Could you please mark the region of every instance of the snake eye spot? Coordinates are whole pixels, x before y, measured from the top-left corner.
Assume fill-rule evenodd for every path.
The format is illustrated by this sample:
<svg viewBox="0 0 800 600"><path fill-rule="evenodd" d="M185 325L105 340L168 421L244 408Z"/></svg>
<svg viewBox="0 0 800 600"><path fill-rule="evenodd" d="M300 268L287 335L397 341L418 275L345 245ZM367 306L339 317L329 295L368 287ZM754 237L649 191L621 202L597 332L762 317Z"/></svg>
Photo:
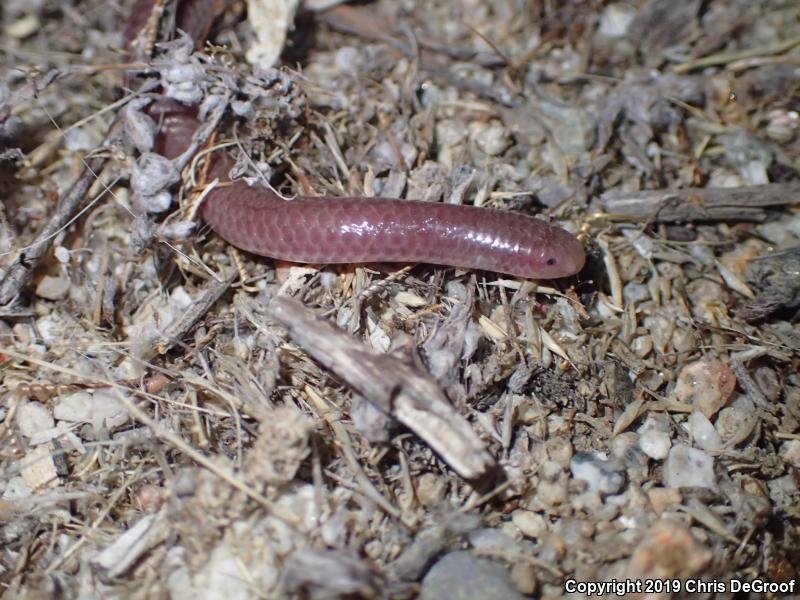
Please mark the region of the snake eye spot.
<svg viewBox="0 0 800 600"><path fill-rule="evenodd" d="M551 257L547 259L546 264L549 266L553 266L555 265L557 261L556 258L552 257Z"/></svg>

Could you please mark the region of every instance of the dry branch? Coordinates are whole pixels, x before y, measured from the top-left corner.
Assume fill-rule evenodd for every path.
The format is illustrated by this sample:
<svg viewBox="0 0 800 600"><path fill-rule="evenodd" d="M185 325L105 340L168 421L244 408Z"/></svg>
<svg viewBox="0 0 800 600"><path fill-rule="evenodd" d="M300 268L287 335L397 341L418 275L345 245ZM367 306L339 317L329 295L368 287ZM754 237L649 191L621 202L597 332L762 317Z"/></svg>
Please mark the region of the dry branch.
<svg viewBox="0 0 800 600"><path fill-rule="evenodd" d="M790 205L800 203L800 183L775 183L735 188L690 188L678 190L664 190L629 192L610 191L603 194L600 200L606 213L658 222L702 221L717 220L762 221L766 218L765 207Z"/></svg>
<svg viewBox="0 0 800 600"><path fill-rule="evenodd" d="M465 418L455 410L434 380L393 356L376 353L296 301L287 297L276 297L268 307L268 314L285 327L295 342L316 360L332 371L382 411L392 416L416 433L437 452L454 470L467 479L478 479L496 465L482 442Z"/></svg>
<svg viewBox="0 0 800 600"><path fill-rule="evenodd" d="M105 155L85 161L83 170L79 178L71 187L59 204L55 213L33 242L21 251L0 281L0 306L7 305L16 299L41 260L48 252L58 232L77 215L84 205L87 192L97 179L100 171L108 160ZM104 144L116 137L120 122L116 121L110 128L104 140Z"/></svg>

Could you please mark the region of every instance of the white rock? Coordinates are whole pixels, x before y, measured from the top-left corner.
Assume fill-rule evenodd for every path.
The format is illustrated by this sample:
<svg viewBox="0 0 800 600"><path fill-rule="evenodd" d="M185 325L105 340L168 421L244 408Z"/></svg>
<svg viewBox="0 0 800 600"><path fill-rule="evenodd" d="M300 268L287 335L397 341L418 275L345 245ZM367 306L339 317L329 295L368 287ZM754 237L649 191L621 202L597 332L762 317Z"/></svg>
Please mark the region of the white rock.
<svg viewBox="0 0 800 600"><path fill-rule="evenodd" d="M789 473L781 477L767 481L769 496L775 510L786 510L793 506L796 506L797 500L797 495L800 490L793 474Z"/></svg>
<svg viewBox="0 0 800 600"><path fill-rule="evenodd" d="M283 49L287 34L293 25L295 13L299 4L299 0L247 0L247 10L248 20L253 30L256 34L245 54L246 60L252 65L265 69L273 66L278 60Z"/></svg>
<svg viewBox="0 0 800 600"><path fill-rule="evenodd" d="M768 241L778 246L790 245L793 238L792 233L785 222L782 220L780 221L768 222L760 225L757 227L758 233Z"/></svg>
<svg viewBox="0 0 800 600"><path fill-rule="evenodd" d="M538 539L546 535L548 530L546 521L541 514L522 509L517 509L512 514L512 522L527 538Z"/></svg>
<svg viewBox="0 0 800 600"><path fill-rule="evenodd" d="M600 20L599 33L605 37L616 38L624 36L637 13L632 6L624 3L614 3L607 6L603 12Z"/></svg>
<svg viewBox="0 0 800 600"><path fill-rule="evenodd" d="M31 491L24 479L18 475L10 479L7 484L2 496L3 500L12 500L26 498L31 495Z"/></svg>
<svg viewBox="0 0 800 600"><path fill-rule="evenodd" d="M55 486L58 482L58 476L51 452L47 445L41 445L35 447L25 455L21 462L20 473L30 490L34 490L46 486Z"/></svg>
<svg viewBox="0 0 800 600"><path fill-rule="evenodd" d="M127 410L120 400L121 391L101 388L94 391L93 396L93 411L90 419L94 427L97 428L103 425L107 428L112 430L125 424L128 420L129 415Z"/></svg>
<svg viewBox="0 0 800 600"><path fill-rule="evenodd" d="M446 489L447 484L442 477L431 473L424 473L418 480L416 492L418 498L423 506L430 508L440 506L447 490Z"/></svg>
<svg viewBox="0 0 800 600"><path fill-rule="evenodd" d="M69 422L90 422L95 429L103 427L113 429L122 425L128 420L127 410L119 399L117 390L99 389L91 393L82 391L60 397L60 402L56 405L54 412L57 419Z"/></svg>
<svg viewBox="0 0 800 600"><path fill-rule="evenodd" d="M175 287L170 296L170 303L175 307L182 310L189 308L194 302L193 298L187 291L183 285Z"/></svg>
<svg viewBox="0 0 800 600"><path fill-rule="evenodd" d="M721 446L721 438L711 422L704 414L698 411L693 411L683 425L684 429L689 433L696 444L702 449L707 452L716 452L720 450Z"/></svg>
<svg viewBox="0 0 800 600"><path fill-rule="evenodd" d="M31 401L23 405L18 409L17 416L17 420L20 431L23 435L29 438L42 431L54 427L54 420L53 416L48 409L39 402Z"/></svg>
<svg viewBox="0 0 800 600"><path fill-rule="evenodd" d="M49 300L59 300L64 298L68 293L70 286L70 280L59 276L55 277L46 275L41 278L38 284L35 291L39 297Z"/></svg>
<svg viewBox="0 0 800 600"><path fill-rule="evenodd" d="M671 438L667 433L653 429L650 429L641 434L639 440L639 447L646 455L656 460L662 460L667 457L671 446Z"/></svg>
<svg viewBox="0 0 800 600"><path fill-rule="evenodd" d="M95 136L89 128L77 127L79 128L70 128L64 135L66 148L72 152L89 151L96 148L98 141Z"/></svg>
<svg viewBox="0 0 800 600"><path fill-rule="evenodd" d="M478 550L513 550L518 547L518 543L514 537L498 529L490 528L480 528L469 533L469 541L472 547Z"/></svg>
<svg viewBox="0 0 800 600"><path fill-rule="evenodd" d="M800 468L800 440L790 440L783 443L780 449L780 455L784 462L796 468Z"/></svg>
<svg viewBox="0 0 800 600"><path fill-rule="evenodd" d="M626 473L624 467L615 459L607 459L602 455L579 452L572 459L570 466L573 478L588 482L589 491L596 492L604 495L620 493L626 482Z"/></svg>
<svg viewBox="0 0 800 600"><path fill-rule="evenodd" d="M422 580L419 596L420 600L437 600L443 598L456 598L474 600L486 598L502 598L510 600L522 599L523 597L514 587L510 580L508 571L501 563L474 557L469 551L458 551L446 555L433 565Z"/></svg>
<svg viewBox="0 0 800 600"><path fill-rule="evenodd" d="M640 436L639 441L639 448L648 456L656 460L662 460L666 458L669 452L671 445L671 425L668 419L663 418L659 413L650 413L642 425L638 430Z"/></svg>
<svg viewBox="0 0 800 600"><path fill-rule="evenodd" d="M768 113L769 122L766 128L767 135L772 139L780 143L788 143L793 139L800 127L800 114L794 110L784 111L786 110L773 110Z"/></svg>
<svg viewBox="0 0 800 600"><path fill-rule="evenodd" d="M785 227L795 236L800 238L800 212L786 219L782 219Z"/></svg>
<svg viewBox="0 0 800 600"><path fill-rule="evenodd" d="M63 341L64 337L64 323L58 313L54 312L38 319L36 323L38 331L43 341L48 345Z"/></svg>
<svg viewBox="0 0 800 600"><path fill-rule="evenodd" d="M644 358L649 355L652 350L653 346L651 337L647 335L639 336L634 338L631 347L635 354L640 357Z"/></svg>
<svg viewBox="0 0 800 600"><path fill-rule="evenodd" d="M210 599L225 598L229 600L245 600L251 596L252 590L246 576L247 570L241 559L232 553L231 548L223 544L214 549L208 562L201 571L201 576L204 584L198 590L200 599Z"/></svg>
<svg viewBox="0 0 800 600"><path fill-rule="evenodd" d="M478 148L489 156L496 156L502 153L508 147L511 142L510 135L506 128L498 124L488 126L479 130L475 136L475 142Z"/></svg>
<svg viewBox="0 0 800 600"><path fill-rule="evenodd" d="M674 488L689 487L698 487L715 488L714 463L713 458L701 450L692 448L684 444L676 444L670 451L663 468L663 479L665 486Z"/></svg>
<svg viewBox="0 0 800 600"><path fill-rule="evenodd" d="M73 393L61 396L58 403L54 408L54 415L56 419L71 422L86 422L90 421L92 397L91 393L83 391Z"/></svg>
<svg viewBox="0 0 800 600"><path fill-rule="evenodd" d="M276 504L296 518L298 526L303 527L305 530L310 531L317 527L318 519L318 507L317 505L314 486L310 484L298 485L291 493L286 493L279 498Z"/></svg>
<svg viewBox="0 0 800 600"><path fill-rule="evenodd" d="M340 72L345 73L351 76L357 76L364 61L362 53L352 46L343 46L336 52L334 60L337 68Z"/></svg>
<svg viewBox="0 0 800 600"><path fill-rule="evenodd" d="M643 302L651 298L651 294L647 285L634 282L630 282L623 287L623 296L628 303L636 303Z"/></svg>

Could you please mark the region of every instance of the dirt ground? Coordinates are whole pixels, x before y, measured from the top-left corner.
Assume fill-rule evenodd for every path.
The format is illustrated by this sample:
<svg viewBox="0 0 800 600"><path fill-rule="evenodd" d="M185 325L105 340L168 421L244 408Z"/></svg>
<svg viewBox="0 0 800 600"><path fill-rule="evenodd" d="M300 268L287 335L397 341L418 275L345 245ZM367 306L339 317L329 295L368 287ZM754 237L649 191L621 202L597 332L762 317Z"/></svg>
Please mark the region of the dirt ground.
<svg viewBox="0 0 800 600"><path fill-rule="evenodd" d="M151 34L133 55L124 51L133 1L5 0L0 8L0 587L3 598L585 598L590 594L650 598L800 598L800 7L797 1L383 0L372 2L233 0L212 23L206 43L196 52L174 31L175 1L146 2ZM208 132L195 149L223 143L237 160L236 177L269 183L287 195L378 196L475 205L539 215L577 234L587 250L587 264L577 276L549 282L427 264L298 265L238 252L195 216L203 182L202 161L191 153L175 164L181 179L156 185L144 165L154 137L146 106L161 94L207 108Z"/></svg>

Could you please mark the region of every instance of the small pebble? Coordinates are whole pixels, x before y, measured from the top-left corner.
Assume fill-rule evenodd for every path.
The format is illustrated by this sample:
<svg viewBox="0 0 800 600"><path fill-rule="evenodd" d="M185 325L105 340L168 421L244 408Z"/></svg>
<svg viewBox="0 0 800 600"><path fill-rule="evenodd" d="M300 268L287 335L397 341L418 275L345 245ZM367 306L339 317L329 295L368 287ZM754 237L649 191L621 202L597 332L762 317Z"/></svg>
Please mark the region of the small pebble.
<svg viewBox="0 0 800 600"><path fill-rule="evenodd" d="M755 411L755 407L748 400L746 403L742 401L741 406L732 406L722 409L716 419L715 427L719 435L724 446L733 448L739 445L749 438L753 431L758 421Z"/></svg>
<svg viewBox="0 0 800 600"><path fill-rule="evenodd" d="M692 405L710 419L728 402L734 390L736 383L736 378L730 367L718 360L703 360L686 365L681 371L677 382L673 391L673 395L676 400Z"/></svg>
<svg viewBox="0 0 800 600"><path fill-rule="evenodd" d="M91 411L91 405L92 397L91 393L84 391L80 391L70 394L61 396L58 403L54 406L54 415L56 419L71 422L88 422Z"/></svg>
<svg viewBox="0 0 800 600"><path fill-rule="evenodd" d="M478 550L512 550L518 546L517 541L510 535L498 529L490 528L477 529L469 533L469 541L472 547Z"/></svg>
<svg viewBox="0 0 800 600"><path fill-rule="evenodd" d="M62 300L67 294L71 285L69 280L59 276L54 277L45 274L37 284L35 292L37 296L49 300Z"/></svg>
<svg viewBox="0 0 800 600"><path fill-rule="evenodd" d="M623 3L611 3L604 9L600 19L599 32L602 35L609 38L618 38L624 36L636 16L636 10L630 5Z"/></svg>
<svg viewBox="0 0 800 600"><path fill-rule="evenodd" d="M475 136L475 142L477 146L481 151L490 156L496 156L501 154L510 145L511 141L509 133L507 129L501 125L497 124L488 126L479 129Z"/></svg>
<svg viewBox="0 0 800 600"><path fill-rule="evenodd" d="M562 436L549 438L545 443L546 452L551 461L558 464L564 470L569 467L572 458L574 453L572 445L569 439Z"/></svg>
<svg viewBox="0 0 800 600"><path fill-rule="evenodd" d="M773 110L768 113L767 117L769 121L766 128L766 133L770 138L779 143L788 143L794 138L800 126L800 113L794 110L787 110L781 109L779 110Z"/></svg>
<svg viewBox="0 0 800 600"><path fill-rule="evenodd" d="M363 67L364 55L357 49L351 46L342 46L336 51L334 59L336 68L340 72L355 77L359 75L359 70Z"/></svg>
<svg viewBox="0 0 800 600"><path fill-rule="evenodd" d="M714 463L713 458L701 450L692 448L684 444L676 444L670 451L663 468L663 481L665 486L674 488L691 487L715 488Z"/></svg>
<svg viewBox="0 0 800 600"><path fill-rule="evenodd" d="M791 233L783 220L770 222L758 225L757 229L759 234L767 240L772 243L780 246L790 242L792 238Z"/></svg>
<svg viewBox="0 0 800 600"><path fill-rule="evenodd" d="M688 526L677 520L665 518L655 523L647 532L631 556L625 575L629 578L636 579L667 578L671 579L680 576L685 577L702 574L714 557L714 553L696 540Z"/></svg>
<svg viewBox="0 0 800 600"><path fill-rule="evenodd" d="M419 478L416 491L417 497L422 505L428 508L435 507L439 505L444 497L447 484L446 479L435 474L431 473L425 473Z"/></svg>
<svg viewBox="0 0 800 600"><path fill-rule="evenodd" d="M69 264L71 256L69 250L63 246L57 244L54 249L54 255L56 259L62 264Z"/></svg>
<svg viewBox="0 0 800 600"><path fill-rule="evenodd" d="M439 600L445 598L451 598L461 600L484 600L492 598L502 598L508 600L515 600L524 598L516 588L507 569L497 562L475 557L468 551L457 551L444 556L429 570L422 581L419 599L424 600Z"/></svg>
<svg viewBox="0 0 800 600"><path fill-rule="evenodd" d="M36 14L29 13L11 22L5 26L4 31L8 38L23 39L28 37L41 30L42 26L41 22Z"/></svg>
<svg viewBox="0 0 800 600"><path fill-rule="evenodd" d="M54 409L54 414L57 419L68 422L81 423L86 422L91 423L95 430L102 428L113 429L125 424L128 419L128 414L118 397L116 391L103 389L99 389L91 392L82 391L62 396Z"/></svg>
<svg viewBox="0 0 800 600"><path fill-rule="evenodd" d="M511 573L511 579L518 591L527 596L532 596L536 590L538 582L533 566L524 562L517 562L512 566Z"/></svg>
<svg viewBox="0 0 800 600"><path fill-rule="evenodd" d="M167 490L163 487L152 484L145 484L137 491L135 496L138 505L141 510L147 513L155 512L161 508L167 497Z"/></svg>
<svg viewBox="0 0 800 600"><path fill-rule="evenodd" d="M623 289L623 296L626 302L634 304L648 300L651 298L650 290L648 289L647 285L634 282L628 282Z"/></svg>
<svg viewBox="0 0 800 600"><path fill-rule="evenodd" d="M552 482L547 480L541 480L536 489L536 495L535 499L545 507L554 507L563 504L566 500L568 496L567 483L565 480L561 480Z"/></svg>
<svg viewBox="0 0 800 600"><path fill-rule="evenodd" d="M684 429L688 432L697 446L707 452L716 452L720 450L721 446L721 438L711 422L704 414L698 411L692 412L684 425Z"/></svg>
<svg viewBox="0 0 800 600"><path fill-rule="evenodd" d="M800 489L796 480L793 474L790 473L781 477L768 481L769 497L773 504L773 510L778 511L783 511L797 506L797 497L800 493Z"/></svg>
<svg viewBox="0 0 800 600"><path fill-rule="evenodd" d="M671 438L667 433L653 429L650 429L640 434L639 445L640 449L648 456L656 460L662 460L666 458L669 452L671 445Z"/></svg>
<svg viewBox="0 0 800 600"><path fill-rule="evenodd" d="M86 152L90 151L96 147L98 142L96 138L96 133L85 127L78 127L73 129L69 129L64 135L65 143L67 149L73 152Z"/></svg>
<svg viewBox="0 0 800 600"><path fill-rule="evenodd" d="M537 539L543 537L547 532L547 522L541 514L522 509L517 509L512 513L511 518L512 523L527 537L533 539Z"/></svg>
<svg viewBox="0 0 800 600"><path fill-rule="evenodd" d="M53 428L55 423L53 416L49 410L39 402L32 401L26 403L19 408L17 412L17 422L21 433L26 437L30 438L42 431Z"/></svg>
<svg viewBox="0 0 800 600"><path fill-rule="evenodd" d="M2 498L5 500L12 501L16 499L28 498L32 493L29 487L25 481L21 476L16 476L9 479L3 492Z"/></svg>
<svg viewBox="0 0 800 600"><path fill-rule="evenodd" d="M95 428L99 428L101 425L111 430L118 428L128 422L128 412L120 399L121 391L104 388L93 391L93 412L90 420Z"/></svg>
<svg viewBox="0 0 800 600"><path fill-rule="evenodd" d="M648 497L655 512L660 515L669 507L681 505L682 497L678 489L669 487L667 488L659 487L648 490Z"/></svg>
<svg viewBox="0 0 800 600"><path fill-rule="evenodd" d="M632 478L639 475L646 479L648 468L648 457L641 449L639 445L640 437L638 433L632 432L624 432L612 438L611 445L611 455L620 461L627 471L628 476Z"/></svg>
<svg viewBox="0 0 800 600"><path fill-rule="evenodd" d="M586 481L590 491L606 495L616 494L622 491L626 483L627 479L624 467L616 459L606 459L603 455L580 452L573 457L570 465L570 469L575 479Z"/></svg>
<svg viewBox="0 0 800 600"><path fill-rule="evenodd" d="M638 336L634 338L631 347L634 353L641 358L647 357L652 351L653 347L653 343L650 336L645 335L643 336Z"/></svg>
<svg viewBox="0 0 800 600"><path fill-rule="evenodd" d="M783 461L795 468L800 469L800 440L790 440L782 443L780 450L780 455Z"/></svg>
<svg viewBox="0 0 800 600"><path fill-rule="evenodd" d="M26 453L20 464L20 474L24 480L29 489L34 490L47 486L55 486L58 482L58 473L49 446L44 444L35 447Z"/></svg>

